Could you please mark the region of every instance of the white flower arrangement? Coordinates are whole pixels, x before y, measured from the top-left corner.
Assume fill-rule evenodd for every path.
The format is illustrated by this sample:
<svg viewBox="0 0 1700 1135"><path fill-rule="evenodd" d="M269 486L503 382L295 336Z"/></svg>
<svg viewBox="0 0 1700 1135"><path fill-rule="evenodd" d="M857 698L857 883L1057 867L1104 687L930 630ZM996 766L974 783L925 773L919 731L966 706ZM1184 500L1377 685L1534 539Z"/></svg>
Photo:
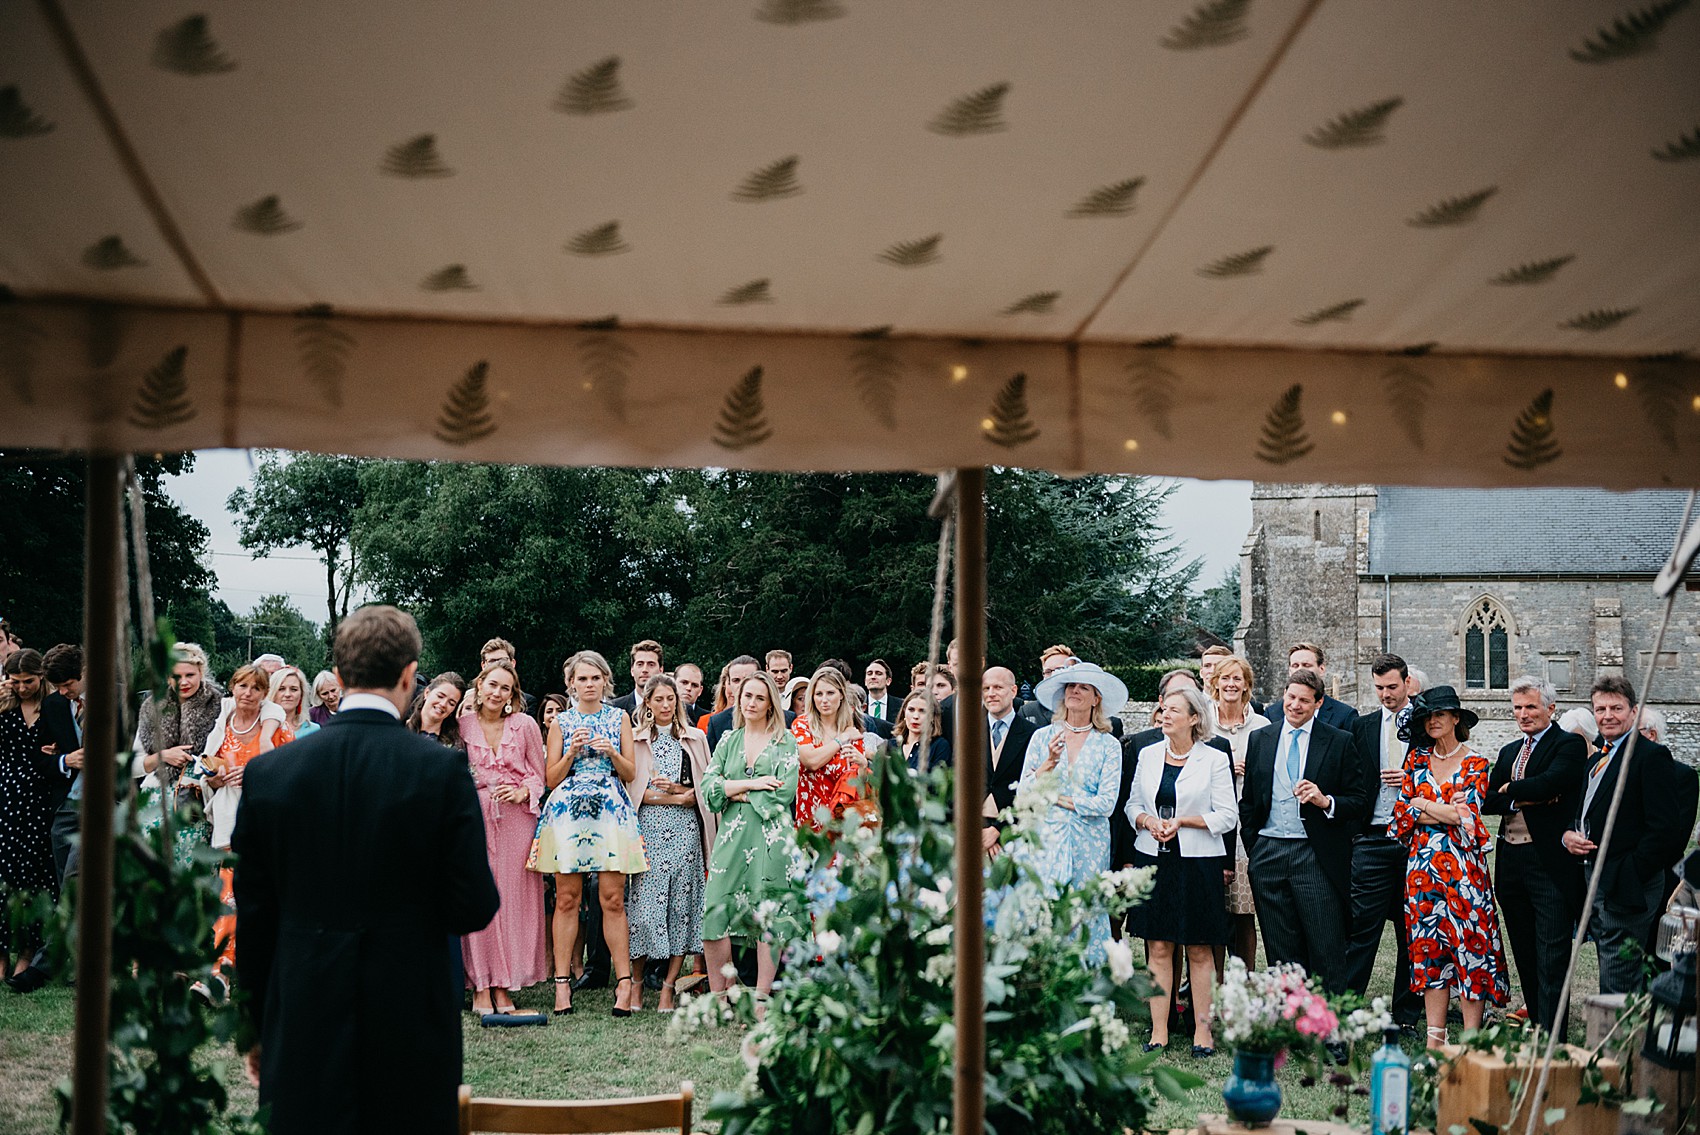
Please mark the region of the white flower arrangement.
<svg viewBox="0 0 1700 1135"><path fill-rule="evenodd" d="M1119 986L1131 980L1136 972L1131 944L1125 939L1112 938L1105 943L1106 960L1111 980Z"/></svg>
<svg viewBox="0 0 1700 1135"><path fill-rule="evenodd" d="M937 986L948 986L954 981L955 967L955 958L953 953L941 953L929 958L923 971L923 979Z"/></svg>
<svg viewBox="0 0 1700 1135"><path fill-rule="evenodd" d="M1093 1004L1089 1012L1091 1019L1099 1030L1102 1050L1107 1055L1114 1053L1126 1045L1130 1037L1128 1026L1117 1016L1114 1006L1106 1003Z"/></svg>
<svg viewBox="0 0 1700 1135"><path fill-rule="evenodd" d="M1356 998L1344 999L1348 1009L1343 1015L1297 964L1276 965L1260 971L1249 971L1241 959L1230 957L1216 994L1214 1012L1221 1038L1233 1046L1277 1054L1292 1048L1312 1050L1323 1044L1351 1044L1378 1036L1391 1025L1386 998L1378 998L1366 1005L1355 1004Z"/></svg>

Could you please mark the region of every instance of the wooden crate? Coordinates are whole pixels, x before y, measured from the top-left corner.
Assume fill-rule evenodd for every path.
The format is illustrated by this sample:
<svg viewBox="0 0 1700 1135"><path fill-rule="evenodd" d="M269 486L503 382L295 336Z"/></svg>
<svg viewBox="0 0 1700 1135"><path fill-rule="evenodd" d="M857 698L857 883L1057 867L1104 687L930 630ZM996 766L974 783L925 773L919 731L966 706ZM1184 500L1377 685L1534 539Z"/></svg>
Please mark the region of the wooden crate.
<svg viewBox="0 0 1700 1135"><path fill-rule="evenodd" d="M1616 1110L1596 1105L1578 1106L1583 1066L1589 1055L1586 1049L1563 1045L1564 1059L1555 1059L1544 1100L1533 1101L1533 1079L1539 1076L1539 1063L1512 1066L1496 1055L1452 1047L1440 1050L1447 1056L1438 1090L1436 1131L1447 1132L1457 1125L1468 1131L1476 1130L1470 1120L1477 1119L1507 1131L1521 1132L1527 1124L1531 1105L1539 1116L1554 1108L1564 1108L1565 1118L1552 1126L1538 1121L1536 1129L1560 1135L1617 1135L1620 1115ZM1513 1081L1529 1081L1524 1106L1515 1117L1511 1114ZM1610 1082L1621 1083L1621 1067L1614 1061L1602 1059L1601 1068Z"/></svg>

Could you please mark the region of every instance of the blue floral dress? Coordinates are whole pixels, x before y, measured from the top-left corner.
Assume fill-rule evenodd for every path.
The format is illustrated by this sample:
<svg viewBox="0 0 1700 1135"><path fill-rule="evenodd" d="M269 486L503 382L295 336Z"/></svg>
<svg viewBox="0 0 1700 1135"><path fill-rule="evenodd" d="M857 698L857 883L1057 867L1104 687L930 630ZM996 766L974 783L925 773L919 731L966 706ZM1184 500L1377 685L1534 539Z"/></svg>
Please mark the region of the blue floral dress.
<svg viewBox="0 0 1700 1135"><path fill-rule="evenodd" d="M1059 889L1089 884L1110 867L1110 817L1119 794L1122 759L1121 747L1110 732L1090 732L1072 762L1065 754L1054 771L1059 795L1072 799L1073 810L1054 804L1042 821L1038 849L1025 845L1039 876ZM1028 744L1018 791L1024 791L1037 780L1039 768L1047 761L1050 741L1065 727L1054 724L1037 730ZM1102 962L1110 931L1108 914L1099 914L1089 924L1088 960Z"/></svg>
<svg viewBox="0 0 1700 1135"><path fill-rule="evenodd" d="M608 871L631 875L647 871L648 862L635 808L609 757L586 746L577 754L569 773L544 801L526 868L539 873L568 874ZM571 706L559 713L556 719L567 746L575 729L585 728L619 746L624 710L605 704L597 714L588 715Z"/></svg>

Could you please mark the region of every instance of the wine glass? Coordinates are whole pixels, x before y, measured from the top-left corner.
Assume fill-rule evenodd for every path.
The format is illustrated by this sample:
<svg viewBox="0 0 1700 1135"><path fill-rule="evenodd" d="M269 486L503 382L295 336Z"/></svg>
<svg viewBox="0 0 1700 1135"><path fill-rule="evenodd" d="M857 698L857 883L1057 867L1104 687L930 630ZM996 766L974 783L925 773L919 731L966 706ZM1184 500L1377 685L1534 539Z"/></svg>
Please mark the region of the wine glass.
<svg viewBox="0 0 1700 1135"><path fill-rule="evenodd" d="M1176 810L1174 806L1169 804L1158 804L1157 809L1157 815L1160 821L1168 821L1175 818ZM1169 842L1160 842L1159 847L1160 853L1171 853L1174 849L1175 842L1172 838Z"/></svg>

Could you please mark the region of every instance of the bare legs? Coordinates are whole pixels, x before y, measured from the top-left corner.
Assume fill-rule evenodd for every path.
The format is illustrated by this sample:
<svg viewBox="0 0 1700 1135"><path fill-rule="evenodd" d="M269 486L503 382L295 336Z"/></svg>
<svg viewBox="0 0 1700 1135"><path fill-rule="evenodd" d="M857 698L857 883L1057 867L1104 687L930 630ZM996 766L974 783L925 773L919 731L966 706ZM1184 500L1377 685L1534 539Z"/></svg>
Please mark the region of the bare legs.
<svg viewBox="0 0 1700 1135"><path fill-rule="evenodd" d="M1447 1043L1446 1019L1452 994L1448 987L1423 989L1423 995L1429 1046ZM1465 1029L1478 1029L1481 1025L1485 1008L1483 1000L1460 997L1460 1009Z"/></svg>
<svg viewBox="0 0 1700 1135"><path fill-rule="evenodd" d="M578 953L579 913L582 897L583 876L576 874L558 874L556 878L555 905L551 921L552 940L554 955L554 970L557 977L571 976ZM560 1011L571 1007L571 983L557 980L554 984L555 1010Z"/></svg>
<svg viewBox="0 0 1700 1135"><path fill-rule="evenodd" d="M1190 976L1192 1007L1195 1022L1194 1045L1209 1048L1214 1047L1210 1026L1215 972L1214 948L1208 945L1188 945L1183 948ZM1177 972L1175 943L1147 940L1147 965L1161 991L1149 1000L1152 1023L1151 1044L1166 1046L1169 1040L1168 1031L1171 1001Z"/></svg>
<svg viewBox="0 0 1700 1135"><path fill-rule="evenodd" d="M707 960L710 989L716 993L724 993L730 986L733 980L722 972L732 964L732 950L730 937L703 941L704 951ZM777 964L770 945L765 942L757 942L757 997L763 1000L770 994L777 973ZM682 959L674 958L669 973L676 978ZM758 1018L764 1012L758 1004Z"/></svg>
<svg viewBox="0 0 1700 1135"><path fill-rule="evenodd" d="M637 985L632 979L633 967L629 952L629 928L625 905L625 890L626 876L622 873L604 871L599 873L599 898L602 910L604 937L610 953L611 965L615 967L616 989L614 1009L628 1011L638 1007L641 1001ZM627 972L623 975L618 972L618 962L623 959L627 961Z"/></svg>
<svg viewBox="0 0 1700 1135"><path fill-rule="evenodd" d="M670 958L660 994L657 1009L663 1012L673 1011L677 1007L676 996L676 984L681 972L684 959L682 955Z"/></svg>
<svg viewBox="0 0 1700 1135"><path fill-rule="evenodd" d="M707 976L711 991L723 994L729 987L732 981L724 972L726 968L732 965L732 951L730 938L706 939L703 944L707 968Z"/></svg>

